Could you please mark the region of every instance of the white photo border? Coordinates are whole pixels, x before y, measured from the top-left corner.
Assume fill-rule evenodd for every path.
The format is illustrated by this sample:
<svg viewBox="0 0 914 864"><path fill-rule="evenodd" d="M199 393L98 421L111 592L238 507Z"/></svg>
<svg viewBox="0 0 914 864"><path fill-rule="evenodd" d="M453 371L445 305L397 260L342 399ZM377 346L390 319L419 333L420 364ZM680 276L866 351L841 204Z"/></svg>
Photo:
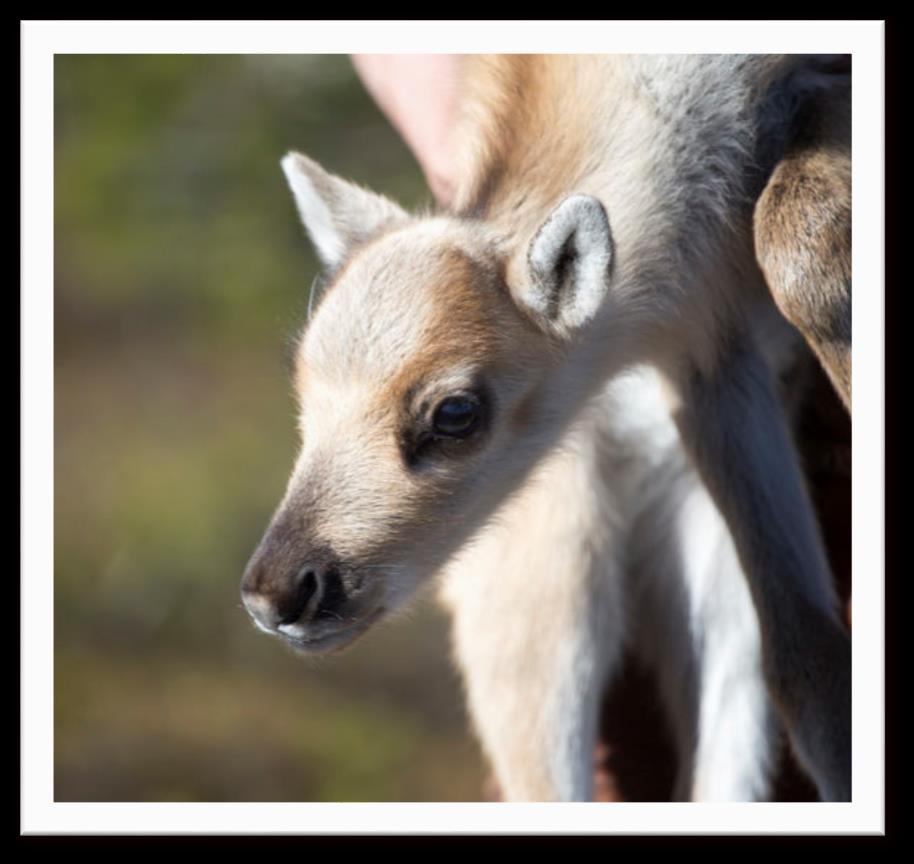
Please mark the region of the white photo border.
<svg viewBox="0 0 914 864"><path fill-rule="evenodd" d="M284 21L109 22L21 22L21 726L21 834L431 834L694 834L703 833L882 834L885 826L884 483L884 21L487 22L318 22ZM856 588L853 598L853 804L590 804L64 803L53 802L54 718L53 703L53 344L53 67L55 54L206 53L256 54L383 53L483 53L492 51L594 53L747 53L761 52L848 53L853 55L853 281L866 286L854 303L853 569Z"/></svg>

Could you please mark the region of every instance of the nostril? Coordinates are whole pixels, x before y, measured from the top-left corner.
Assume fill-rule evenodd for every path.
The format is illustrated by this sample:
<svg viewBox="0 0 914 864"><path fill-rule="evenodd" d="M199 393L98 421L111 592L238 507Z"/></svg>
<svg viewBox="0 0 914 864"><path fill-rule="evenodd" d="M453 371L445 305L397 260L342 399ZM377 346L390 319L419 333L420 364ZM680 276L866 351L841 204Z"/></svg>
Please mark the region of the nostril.
<svg viewBox="0 0 914 864"><path fill-rule="evenodd" d="M332 618L340 619L337 609L347 600L347 594L339 570L332 567L323 572L322 597L315 613L315 619Z"/></svg>
<svg viewBox="0 0 914 864"><path fill-rule="evenodd" d="M295 588L277 610L279 615L278 626L286 625L294 623L300 619L308 604L318 587L318 579L316 574L312 569L303 568L297 575Z"/></svg>

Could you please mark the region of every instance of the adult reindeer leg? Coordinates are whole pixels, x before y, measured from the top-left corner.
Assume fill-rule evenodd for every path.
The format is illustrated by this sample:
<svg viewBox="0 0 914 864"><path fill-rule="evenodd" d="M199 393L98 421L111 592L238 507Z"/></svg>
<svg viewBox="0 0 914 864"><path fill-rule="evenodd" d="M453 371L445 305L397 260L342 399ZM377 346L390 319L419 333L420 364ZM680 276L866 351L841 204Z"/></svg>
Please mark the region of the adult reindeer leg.
<svg viewBox="0 0 914 864"><path fill-rule="evenodd" d="M787 319L799 329L819 359L849 412L851 408L851 170L850 87L848 78L846 85L814 95L801 107L796 122L794 135L785 155L772 174L755 207L754 226L756 255L775 302Z"/></svg>
<svg viewBox="0 0 914 864"><path fill-rule="evenodd" d="M851 719L850 640L839 621L833 589L820 538L769 369L746 336L730 340L712 373L700 372L694 367L675 376L681 402L676 418L685 445L729 525L748 581L761 626L765 677L800 762L815 781L824 800L851 800Z"/></svg>

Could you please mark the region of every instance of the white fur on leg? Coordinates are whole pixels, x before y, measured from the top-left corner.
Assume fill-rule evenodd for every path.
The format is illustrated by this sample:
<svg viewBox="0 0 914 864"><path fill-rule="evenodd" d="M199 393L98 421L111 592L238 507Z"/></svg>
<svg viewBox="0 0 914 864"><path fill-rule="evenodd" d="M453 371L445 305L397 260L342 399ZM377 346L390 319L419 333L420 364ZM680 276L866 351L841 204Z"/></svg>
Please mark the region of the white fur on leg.
<svg viewBox="0 0 914 864"><path fill-rule="evenodd" d="M628 623L634 655L654 671L679 758L674 800L753 801L769 797L768 770L773 744L769 702L761 668L759 625L728 527L687 459L655 373L644 370L623 377L616 386L613 447L620 461L615 484L633 521L627 533L627 561ZM625 422L619 420L621 407L626 407Z"/></svg>
<svg viewBox="0 0 914 864"><path fill-rule="evenodd" d="M695 645L698 682L697 733L692 761L691 801L756 801L768 798L774 724L762 671L759 626L746 582L726 525L704 488L698 483L684 502L678 526L683 565L682 573L689 597L690 628L696 636Z"/></svg>

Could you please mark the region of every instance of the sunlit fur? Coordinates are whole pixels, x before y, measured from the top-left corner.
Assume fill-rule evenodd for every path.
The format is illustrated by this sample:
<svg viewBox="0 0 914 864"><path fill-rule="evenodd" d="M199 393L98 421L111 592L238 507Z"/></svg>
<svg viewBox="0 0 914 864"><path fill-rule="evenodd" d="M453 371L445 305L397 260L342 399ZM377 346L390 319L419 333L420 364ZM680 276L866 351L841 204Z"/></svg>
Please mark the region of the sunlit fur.
<svg viewBox="0 0 914 864"><path fill-rule="evenodd" d="M656 675L679 757L676 800L764 800L770 793L769 772L776 743L776 727L762 676L758 623L730 535L717 509L685 457L655 372L642 368L617 380L586 410L554 454L546 459L517 498L508 503L447 569L441 595L453 618L455 656L464 674L471 715L506 800L590 801L600 705L625 648Z"/></svg>
<svg viewBox="0 0 914 864"><path fill-rule="evenodd" d="M284 498L256 556L262 584L276 585L316 548L330 549L340 562L348 599L336 626L340 635L399 606L447 562L487 547L490 566L452 565L452 579L488 579L492 593L456 590L457 643L482 736L512 798L579 798L590 793L582 762L593 738L598 687L611 670L626 623L650 643L664 619L683 632L675 651L654 658L661 676L693 691L668 702L680 721L681 797L764 798L769 714L759 669L799 757L828 800L850 797L849 641L838 625L827 567L755 322L772 307L753 252L752 205L764 179L762 151L791 117L774 93L808 88L802 57L549 57L481 58L469 64L463 99L463 165L453 214L417 218L293 154L283 162L304 222L329 272L330 282L301 340L295 366L303 445ZM479 386L491 395L491 413L481 433L416 457L407 445L418 416L457 389ZM523 726L543 764L521 766L510 750L511 703L526 698L545 708ZM531 511L499 543L497 532L466 544L519 489ZM539 501L529 478L542 459L553 460L558 492ZM649 383L613 392L618 375L642 362L655 368ZM577 441L569 429L595 409L598 417ZM603 471L603 451L613 466L629 446L634 464ZM522 689L526 662L539 667L531 679L546 692ZM497 638L510 673L504 675L497 652L480 647ZM535 563L520 548L534 524ZM534 615L524 592L527 566L530 596L543 598ZM645 426L627 445L626 431L640 416ZM549 455L564 439L576 456ZM302 639L316 625L302 618ZM646 472L632 488L629 472ZM587 484L594 470L606 483Z"/></svg>
<svg viewBox="0 0 914 864"><path fill-rule="evenodd" d="M768 284L781 312L801 331L817 355L849 412L851 408L851 163L850 87L826 93L803 108L783 159L777 165L755 207L754 226L756 251Z"/></svg>

